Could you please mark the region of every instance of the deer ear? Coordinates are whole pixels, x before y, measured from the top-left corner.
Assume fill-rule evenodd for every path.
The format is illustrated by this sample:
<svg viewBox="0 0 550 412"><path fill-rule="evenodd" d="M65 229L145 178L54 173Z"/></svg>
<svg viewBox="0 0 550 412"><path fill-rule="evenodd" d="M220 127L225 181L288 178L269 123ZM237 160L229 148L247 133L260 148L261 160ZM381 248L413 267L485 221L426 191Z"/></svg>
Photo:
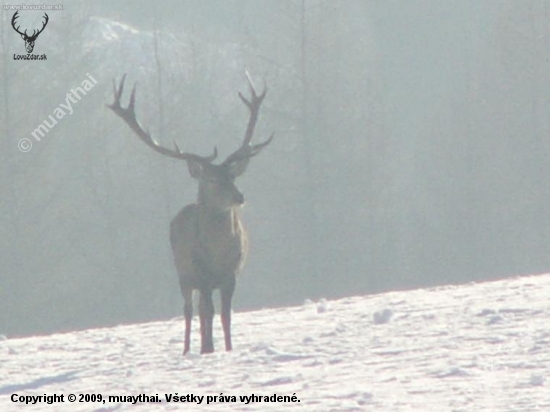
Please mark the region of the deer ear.
<svg viewBox="0 0 550 412"><path fill-rule="evenodd" d="M199 180L202 175L203 171L203 169L202 165L198 162L192 159L187 159L187 163L189 172L192 177Z"/></svg>

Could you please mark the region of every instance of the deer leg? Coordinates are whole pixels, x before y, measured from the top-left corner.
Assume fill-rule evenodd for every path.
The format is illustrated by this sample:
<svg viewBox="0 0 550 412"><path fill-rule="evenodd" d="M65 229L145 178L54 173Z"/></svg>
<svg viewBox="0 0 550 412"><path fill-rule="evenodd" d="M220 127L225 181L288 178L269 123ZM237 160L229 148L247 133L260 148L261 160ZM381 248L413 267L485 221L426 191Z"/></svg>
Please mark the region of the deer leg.
<svg viewBox="0 0 550 412"><path fill-rule="evenodd" d="M213 337L213 332L212 328L213 324L214 308L212 297L212 290L200 290L199 313L200 318L201 340L201 354L211 353L214 352Z"/></svg>
<svg viewBox="0 0 550 412"><path fill-rule="evenodd" d="M184 309L185 325L184 348L183 355L190 351L190 345L191 325L193 313L192 296L192 289L190 290L186 290L182 292L184 299Z"/></svg>
<svg viewBox="0 0 550 412"><path fill-rule="evenodd" d="M231 335L231 304L232 298L235 288L235 278L232 276L230 281L222 287L220 292L221 296L221 321L223 329L225 341L225 345L226 351L232 350Z"/></svg>

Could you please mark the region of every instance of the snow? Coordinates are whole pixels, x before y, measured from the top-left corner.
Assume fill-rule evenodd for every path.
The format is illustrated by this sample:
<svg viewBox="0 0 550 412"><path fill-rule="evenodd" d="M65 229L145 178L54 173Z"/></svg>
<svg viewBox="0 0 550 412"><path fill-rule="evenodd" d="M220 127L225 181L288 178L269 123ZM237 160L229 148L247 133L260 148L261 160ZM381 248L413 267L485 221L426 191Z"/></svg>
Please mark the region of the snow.
<svg viewBox="0 0 550 412"><path fill-rule="evenodd" d="M550 371L550 275L538 275L492 282L387 293L373 296L353 297L333 301L307 302L300 306L233 314L233 352L222 352L223 338L218 318L215 326L216 354L198 355L198 320L194 320L192 352L183 358L183 320L179 318L168 321L89 330L47 336L0 340L0 411L28 411L198 410L207 409L225 411L291 409L309 411L550 411L550 392L547 381ZM64 395L65 403L27 405L10 401L13 395ZM160 403L135 403L109 402L108 395L140 395L159 396ZM297 397L300 402L243 403L239 397L252 395ZM68 394L101 394L106 402L68 403ZM195 404L166 402L165 394L183 396L194 395ZM224 402L207 403L207 397L221 395ZM200 406L195 402L203 396Z"/></svg>

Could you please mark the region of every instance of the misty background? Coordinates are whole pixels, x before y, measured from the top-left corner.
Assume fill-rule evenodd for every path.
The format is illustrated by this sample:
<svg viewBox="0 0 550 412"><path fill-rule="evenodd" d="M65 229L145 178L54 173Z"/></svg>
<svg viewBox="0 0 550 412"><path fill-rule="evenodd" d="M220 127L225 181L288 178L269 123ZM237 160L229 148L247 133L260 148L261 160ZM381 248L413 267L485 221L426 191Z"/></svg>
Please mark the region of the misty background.
<svg viewBox="0 0 550 412"><path fill-rule="evenodd" d="M47 54L47 61L13 60L13 54L25 54L24 42L10 25L14 10L0 12L0 332L10 337L169 318L182 315L182 302L168 238L169 223L183 206L196 200L197 184L188 174L186 163L164 157L147 148L105 104L112 103L112 82L128 72L127 89L138 81L136 116L162 145L208 155L216 145L222 158L239 146L249 115L236 93L247 92L246 69L260 90L264 79L269 88L253 140L259 143L275 131L275 141L252 161L248 171L237 183L247 199L242 215L250 236L250 253L234 297L234 310L301 304L306 299L331 298L434 285L485 280L550 271L549 90L550 1L325 0L70 1L62 11L49 11L49 24L36 40L34 54ZM66 98L66 94L86 80L88 72L99 82L38 142L30 135ZM43 11L20 11L21 26L40 28ZM33 148L25 154L17 147L21 138L31 139Z"/></svg>

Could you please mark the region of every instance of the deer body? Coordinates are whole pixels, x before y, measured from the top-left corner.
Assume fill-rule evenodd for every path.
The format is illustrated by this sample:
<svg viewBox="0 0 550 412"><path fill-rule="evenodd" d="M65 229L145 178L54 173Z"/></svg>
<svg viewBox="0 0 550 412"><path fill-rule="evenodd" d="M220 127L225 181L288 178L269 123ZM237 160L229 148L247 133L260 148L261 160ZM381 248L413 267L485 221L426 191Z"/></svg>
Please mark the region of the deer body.
<svg viewBox="0 0 550 412"><path fill-rule="evenodd" d="M184 303L185 331L184 342L184 355L190 350L190 339L193 310L193 289L200 292L199 311L201 338L201 353L210 353L214 351L212 327L214 312L212 296L214 290L219 289L221 298L221 320L224 333L226 351L232 349L231 334L231 302L236 282L236 276L243 265L246 257L248 242L246 233L239 216L239 209L244 203L244 195L236 188L234 180L246 170L251 158L256 155L271 142L273 135L263 143L250 145L260 106L267 91L258 96L248 78L252 95L250 101L239 95L250 111L250 117L243 144L220 164L216 165L212 163L217 154L215 149L213 155L205 157L183 152L175 144L176 150L171 150L157 145L150 135L141 128L135 116L135 86L132 92L128 108L123 108L119 102L123 91L125 76L118 87L115 86L115 102L109 107L129 125L142 141L159 153L174 158L186 160L190 175L197 180L199 186L197 203L185 206L172 221L170 227L170 241Z"/></svg>
<svg viewBox="0 0 550 412"><path fill-rule="evenodd" d="M197 289L208 286L214 288L219 288L227 277L236 275L243 266L246 256L248 239L244 228L236 210L232 210L221 214L204 213L195 203L185 207L172 221L170 227L170 241L179 275L190 287Z"/></svg>
<svg viewBox="0 0 550 412"><path fill-rule="evenodd" d="M247 236L235 208L219 213L213 212L196 204L192 204L185 207L172 221L170 227L170 240L176 266L179 276L181 293L184 299L184 314L186 323L184 353L190 350L190 334L193 309L192 304L192 290L199 290L201 301L199 307L201 326L201 353L208 353L214 350L212 338L213 309L212 292L219 288L222 299L221 318L224 329L226 350L232 350L229 324L230 320L230 305L236 282L236 277L244 262L247 250Z"/></svg>

